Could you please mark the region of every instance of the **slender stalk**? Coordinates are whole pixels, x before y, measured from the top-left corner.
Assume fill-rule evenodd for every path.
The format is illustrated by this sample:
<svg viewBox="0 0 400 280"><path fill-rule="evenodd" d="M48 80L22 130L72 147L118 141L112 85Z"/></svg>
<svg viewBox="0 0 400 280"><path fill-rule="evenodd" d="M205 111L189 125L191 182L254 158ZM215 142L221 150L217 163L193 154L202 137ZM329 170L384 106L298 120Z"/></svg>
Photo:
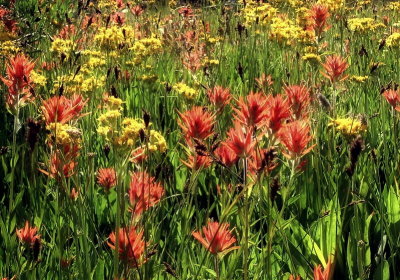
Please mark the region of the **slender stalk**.
<svg viewBox="0 0 400 280"><path fill-rule="evenodd" d="M249 211L248 198L248 194L247 190L244 194L244 244L243 249L244 253L243 258L243 276L244 280L250 279L248 277L248 267L249 251L248 247L249 233ZM246 188L247 182L247 158L243 158L243 180L244 188Z"/></svg>

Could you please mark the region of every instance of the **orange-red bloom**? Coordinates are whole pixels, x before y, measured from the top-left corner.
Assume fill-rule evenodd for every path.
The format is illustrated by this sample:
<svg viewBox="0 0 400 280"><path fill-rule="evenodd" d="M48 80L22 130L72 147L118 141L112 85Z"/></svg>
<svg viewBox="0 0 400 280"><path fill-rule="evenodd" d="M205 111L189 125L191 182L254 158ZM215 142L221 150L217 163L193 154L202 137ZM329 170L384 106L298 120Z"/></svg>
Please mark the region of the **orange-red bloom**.
<svg viewBox="0 0 400 280"><path fill-rule="evenodd" d="M182 163L189 168L195 170L203 169L208 167L211 165L212 161L212 160L209 156L196 154L195 156L191 155L188 156L188 160L187 161L183 161L182 159Z"/></svg>
<svg viewBox="0 0 400 280"><path fill-rule="evenodd" d="M33 246L36 241L39 241L40 243L40 235L38 235L36 234L38 230L37 227L30 227L29 221L26 221L24 227L16 230L16 234L21 242L30 246Z"/></svg>
<svg viewBox="0 0 400 280"><path fill-rule="evenodd" d="M107 242L108 246L113 250L116 250L116 238L118 238L118 250L119 258L125 263L130 266L135 268L139 267L146 261L144 256L144 252L146 243L143 239L143 230L137 232L135 227L128 228L120 228L117 237L113 231L109 236L109 242Z"/></svg>
<svg viewBox="0 0 400 280"><path fill-rule="evenodd" d="M75 169L78 164L76 160L79 154L79 145L64 145L61 149L57 149L51 154L50 159L50 172L41 171L53 178L60 178L60 176L64 176L66 178L71 176L75 173Z"/></svg>
<svg viewBox="0 0 400 280"><path fill-rule="evenodd" d="M309 89L306 86L302 85L290 85L292 86L287 86L283 89L288 97L290 108L291 111L295 119L301 119L307 116L308 114L308 108L310 104L311 100Z"/></svg>
<svg viewBox="0 0 400 280"><path fill-rule="evenodd" d="M237 155L232 149L228 147L226 143L221 143L219 147L215 150L215 154L222 163L228 167L230 167L234 165L238 160L239 159Z"/></svg>
<svg viewBox="0 0 400 280"><path fill-rule="evenodd" d="M268 108L268 119L267 117L268 128L274 133L276 133L282 126L283 121L288 118L290 117L290 109L288 99L284 99L282 95L278 95L274 96L270 95L267 102Z"/></svg>
<svg viewBox="0 0 400 280"><path fill-rule="evenodd" d="M130 187L128 191L130 203L133 207L132 211L137 215L140 215L142 212L155 205L159 202L164 194L164 189L160 183L156 182L155 178L151 176L145 172L136 172L131 175Z"/></svg>
<svg viewBox="0 0 400 280"><path fill-rule="evenodd" d="M305 122L301 121L294 121L282 127L282 129L278 133L278 137L287 150L284 155L290 159L294 159L299 158L304 155L308 153L314 146L307 148L308 144L312 138L310 134L310 128Z"/></svg>
<svg viewBox="0 0 400 280"><path fill-rule="evenodd" d="M316 4L312 6L310 13L310 18L312 22L312 24L310 28L315 31L316 35L319 36L325 31L326 31L330 28L327 24L327 20L328 20L330 15L328 7L318 4Z"/></svg>
<svg viewBox="0 0 400 280"><path fill-rule="evenodd" d="M326 59L324 64L322 64L322 65L325 71L325 72L321 71L321 74L330 80L332 83L345 80L348 76L349 75L344 75L344 73L349 66L346 61L345 59L338 55L333 55L326 57Z"/></svg>
<svg viewBox="0 0 400 280"><path fill-rule="evenodd" d="M211 103L219 109L221 109L226 106L230 102L231 98L231 94L229 89L228 88L224 88L220 86L215 86L214 88L207 90L207 94Z"/></svg>
<svg viewBox="0 0 400 280"><path fill-rule="evenodd" d="M291 275L290 274L289 280L301 280L301 277L299 276L298 275L295 279L295 276Z"/></svg>
<svg viewBox="0 0 400 280"><path fill-rule="evenodd" d="M213 128L215 121L213 115L208 112L205 108L196 106L184 113L178 113L181 119L178 121L178 125L180 126L187 141L191 140L193 137L200 140L204 140L213 134Z"/></svg>
<svg viewBox="0 0 400 280"><path fill-rule="evenodd" d="M390 89L391 90L388 90L384 91L383 95L388 102L396 111L400 111L400 95L398 91Z"/></svg>
<svg viewBox="0 0 400 280"><path fill-rule="evenodd" d="M236 155L238 157L249 157L255 145L255 141L253 141L252 136L253 132L251 128L246 129L241 126L237 121L234 125L234 127L229 130L227 134L228 135L228 139L226 141L226 146L230 148Z"/></svg>
<svg viewBox="0 0 400 280"><path fill-rule="evenodd" d="M116 172L114 168L100 168L97 173L97 183L104 188L107 192L113 187L117 185L117 179Z"/></svg>
<svg viewBox="0 0 400 280"><path fill-rule="evenodd" d="M16 106L23 105L24 103L33 99L32 95L30 92L31 82L30 75L35 65L35 63L30 60L23 54L19 54L13 58L8 60L9 61L6 67L7 78L1 77L0 78L8 88L8 93L6 102L8 107L13 111L16 111Z"/></svg>
<svg viewBox="0 0 400 280"><path fill-rule="evenodd" d="M54 96L44 101L41 108L47 124L54 123L58 122L64 124L75 118L78 118L83 108L87 102L87 100L84 100L82 96L78 94L74 94L69 99L63 96Z"/></svg>
<svg viewBox="0 0 400 280"><path fill-rule="evenodd" d="M226 251L236 242L236 238L232 234L230 229L229 231L229 224L225 223L221 224L217 222L209 221L207 225L202 227L203 234L199 231L192 232L192 236L200 242L210 253L215 254Z"/></svg>
<svg viewBox="0 0 400 280"><path fill-rule="evenodd" d="M239 108L233 108L236 114L235 118L241 123L250 127L261 127L265 122L268 112L268 106L267 99L265 95L261 93L251 93L246 97L246 101L242 96L237 103Z"/></svg>
<svg viewBox="0 0 400 280"><path fill-rule="evenodd" d="M329 259L326 267L324 271L323 272L322 267L323 266L319 265L314 268L314 280L330 280L331 268L331 262Z"/></svg>

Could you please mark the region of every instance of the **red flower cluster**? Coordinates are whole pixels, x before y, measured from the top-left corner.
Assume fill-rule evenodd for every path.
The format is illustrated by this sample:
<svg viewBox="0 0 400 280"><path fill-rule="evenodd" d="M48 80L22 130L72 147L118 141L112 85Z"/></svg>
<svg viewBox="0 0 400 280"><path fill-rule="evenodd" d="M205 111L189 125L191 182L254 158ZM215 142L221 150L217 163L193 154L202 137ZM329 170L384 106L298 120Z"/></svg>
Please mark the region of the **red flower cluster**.
<svg viewBox="0 0 400 280"><path fill-rule="evenodd" d="M37 227L30 227L30 225L29 221L26 221L24 227L16 230L16 234L20 241L23 243L32 247L35 243L35 242L39 241L40 243L40 235L38 235L36 234L38 230Z"/></svg>
<svg viewBox="0 0 400 280"><path fill-rule="evenodd" d="M116 172L114 168L100 168L97 173L97 183L104 188L106 192L109 192L111 188L117 185L117 179Z"/></svg>
<svg viewBox="0 0 400 280"><path fill-rule="evenodd" d="M225 251L229 249L237 249L238 247L230 247L236 242L236 238L234 237L229 229L229 224L225 223L221 224L217 222L209 221L207 225L202 227L203 234L199 231L192 232L192 236L200 242L204 247L206 249L212 254L217 254Z"/></svg>
<svg viewBox="0 0 400 280"><path fill-rule="evenodd" d="M328 26L327 21L328 20L330 16L328 7L318 4L316 4L312 6L310 13L310 18L312 22L311 26L309 28L313 30L317 36L319 36L330 28L330 26Z"/></svg>
<svg viewBox="0 0 400 280"><path fill-rule="evenodd" d="M394 90L390 89L383 92L383 95L387 101L395 110L400 112L400 95L398 91L399 90Z"/></svg>
<svg viewBox="0 0 400 280"><path fill-rule="evenodd" d="M155 178L151 176L145 172L136 172L131 175L130 187L128 191L130 203L132 206L132 210L135 215L140 215L142 212L155 205L159 202L164 194L164 189L160 183L156 182Z"/></svg>
<svg viewBox="0 0 400 280"><path fill-rule="evenodd" d="M54 96L44 101L42 105L43 116L45 116L46 124L55 123L59 123L64 124L70 121L79 117L81 112L83 108L87 102L87 100L84 100L82 96L78 94L75 94L70 97L72 98L67 98L64 96Z"/></svg>
<svg viewBox="0 0 400 280"><path fill-rule="evenodd" d="M325 71L320 73L327 78L333 83L345 80L348 76L349 75L344 75L344 73L349 66L345 60L345 59L338 55L332 55L327 57L324 64L322 64L323 67Z"/></svg>
<svg viewBox="0 0 400 280"><path fill-rule="evenodd" d="M201 107L194 107L184 113L178 113L181 119L178 123L182 130L186 140L191 142L192 139L204 140L213 134L213 128L215 121L214 116L208 112L205 108Z"/></svg>
<svg viewBox="0 0 400 280"><path fill-rule="evenodd" d="M9 61L6 67L7 78L1 77L0 78L8 88L8 93L6 102L11 112L15 113L17 106L22 106L25 102L30 101L34 98L33 97L30 91L31 87L31 82L30 75L35 65L35 64L24 55L20 54L14 58L9 60Z"/></svg>
<svg viewBox="0 0 400 280"><path fill-rule="evenodd" d="M143 231L137 232L135 227L128 228L123 228L119 229L118 236L113 231L109 236L109 242L107 242L108 246L113 250L118 250L119 257L123 262L131 267L137 268L141 266L146 260L144 257L144 252L146 243L143 239ZM117 237L118 239L118 249L116 245Z"/></svg>

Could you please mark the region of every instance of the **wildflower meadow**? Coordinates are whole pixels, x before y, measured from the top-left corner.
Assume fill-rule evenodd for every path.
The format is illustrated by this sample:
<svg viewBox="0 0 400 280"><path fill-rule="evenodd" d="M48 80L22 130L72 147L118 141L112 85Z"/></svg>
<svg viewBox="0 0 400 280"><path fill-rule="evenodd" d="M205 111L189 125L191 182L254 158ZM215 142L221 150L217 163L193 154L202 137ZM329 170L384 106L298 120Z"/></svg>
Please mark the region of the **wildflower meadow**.
<svg viewBox="0 0 400 280"><path fill-rule="evenodd" d="M63 0L0 0L0 280L31 279L135 279L228 280L232 279L305 280L400 280L400 1L369 0Z"/></svg>

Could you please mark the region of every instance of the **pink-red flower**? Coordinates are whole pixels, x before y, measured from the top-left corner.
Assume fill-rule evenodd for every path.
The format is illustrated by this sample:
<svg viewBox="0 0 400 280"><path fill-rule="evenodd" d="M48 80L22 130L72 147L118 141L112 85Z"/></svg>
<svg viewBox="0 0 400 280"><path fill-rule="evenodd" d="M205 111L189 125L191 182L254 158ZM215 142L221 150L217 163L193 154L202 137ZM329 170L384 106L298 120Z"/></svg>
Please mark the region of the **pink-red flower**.
<svg viewBox="0 0 400 280"><path fill-rule="evenodd" d="M338 55L333 55L326 57L326 59L324 64L322 64L322 65L325 71L321 71L321 74L330 80L332 83L345 80L345 79L349 76L344 74L344 73L349 66L345 59Z"/></svg>
<svg viewBox="0 0 400 280"><path fill-rule="evenodd" d="M287 95L290 107L290 109L295 119L301 119L307 117L308 113L308 108L310 104L311 100L309 89L306 86L302 85L292 85L290 86L286 86L284 89L286 95Z"/></svg>
<svg viewBox="0 0 400 280"><path fill-rule="evenodd" d="M228 88L224 88L220 86L216 86L213 88L208 90L207 93L209 99L211 103L219 109L221 109L227 105L228 105L231 99L231 94L229 89Z"/></svg>
<svg viewBox="0 0 400 280"><path fill-rule="evenodd" d="M117 179L116 172L114 168L100 168L97 173L97 183L101 186L107 191L108 191L113 187L117 185Z"/></svg>
<svg viewBox="0 0 400 280"><path fill-rule="evenodd" d="M242 97L237 101L238 108L234 108L235 114L236 112L235 119L241 123L247 126L252 127L256 127L258 128L264 125L266 118L268 114L268 107L267 98L264 94L260 93L255 93L251 92L250 94L246 96L246 100Z"/></svg>
<svg viewBox="0 0 400 280"><path fill-rule="evenodd" d="M108 246L113 250L117 250L117 239L118 237L118 251L119 259L129 266L136 268L141 266L146 260L144 253L146 243L143 239L143 230L137 232L135 227L131 227L127 228L120 228L117 236L113 231L109 236Z"/></svg>
<svg viewBox="0 0 400 280"><path fill-rule="evenodd" d="M332 265L330 260L328 260L327 267L326 265L325 270L323 270L321 265L319 265L314 268L314 280L330 280L331 275L331 265Z"/></svg>
<svg viewBox="0 0 400 280"><path fill-rule="evenodd" d="M129 199L130 203L132 207L132 212L136 215L140 215L142 212L155 205L159 202L164 194L164 189L160 183L156 181L154 177L151 176L145 172L136 172L131 175L130 187L128 191Z"/></svg>
<svg viewBox="0 0 400 280"><path fill-rule="evenodd" d="M314 146L308 147L308 145L312 138L310 134L310 129L308 124L303 121L294 121L282 127L278 134L279 139L286 149L284 155L290 159L297 159L311 151Z"/></svg>
<svg viewBox="0 0 400 280"><path fill-rule="evenodd" d="M241 157L244 158L250 156L251 152L255 145L255 140L254 142L252 138L253 130L250 128L245 128L240 125L237 121L232 128L227 132L228 137L225 143L225 145L229 148L235 153L237 157Z"/></svg>
<svg viewBox="0 0 400 280"><path fill-rule="evenodd" d="M178 124L181 128L186 140L188 141L194 138L200 140L204 140L213 134L213 128L215 121L214 116L210 113L203 107L196 106L191 109L183 113L178 113L180 117Z"/></svg>
<svg viewBox="0 0 400 280"><path fill-rule="evenodd" d="M389 90L384 91L383 95L384 97L388 102L396 111L400 111L400 95L398 91L396 90L389 89Z"/></svg>
<svg viewBox="0 0 400 280"><path fill-rule="evenodd" d="M15 112L17 106L23 105L24 103L33 99L33 97L30 91L31 85L31 80L30 75L36 64L30 60L24 54L20 54L12 58L11 58L6 66L6 71L7 77L5 78L0 76L0 78L8 88L8 93L6 102L8 107L11 111Z"/></svg>
<svg viewBox="0 0 400 280"><path fill-rule="evenodd" d="M316 35L319 36L325 31L327 31L329 28L327 21L328 20L330 15L328 7L318 4L316 4L312 6L310 13L310 18L312 22L310 28L315 31Z"/></svg>
<svg viewBox="0 0 400 280"><path fill-rule="evenodd" d="M209 156L196 154L195 156L191 155L188 156L188 160L187 161L183 161L182 159L182 163L189 168L193 170L205 169L206 168L210 166L212 162L212 160Z"/></svg>
<svg viewBox="0 0 400 280"><path fill-rule="evenodd" d="M290 109L288 99L285 99L281 94L274 96L269 96L267 101L268 109L267 125L270 130L274 133L276 133L282 127L283 121L290 117Z"/></svg>
<svg viewBox="0 0 400 280"><path fill-rule="evenodd" d="M43 101L42 108L43 115L46 121L46 124L54 123L58 122L64 124L68 122L73 119L75 119L81 116L81 112L83 108L87 102L87 100L84 100L82 96L78 94L73 94L70 99L63 96L54 96L48 99Z"/></svg>
<svg viewBox="0 0 400 280"><path fill-rule="evenodd" d="M40 243L40 235L37 235L37 231L38 231L37 227L30 227L30 225L29 221L26 221L24 227L16 230L16 234L20 241L25 244L31 246L33 246L38 240Z"/></svg>
<svg viewBox="0 0 400 280"><path fill-rule="evenodd" d="M235 152L230 148L228 147L226 143L221 143L214 153L217 157L225 166L230 167L234 165L238 160L239 158Z"/></svg>
<svg viewBox="0 0 400 280"><path fill-rule="evenodd" d="M217 254L225 251L229 249L236 249L239 247L230 247L236 242L236 238L233 235L229 229L229 223L223 223L221 224L218 222L209 221L207 225L202 228L203 233L200 231L196 231L192 232L192 236L200 242L204 247L206 249L212 254Z"/></svg>

